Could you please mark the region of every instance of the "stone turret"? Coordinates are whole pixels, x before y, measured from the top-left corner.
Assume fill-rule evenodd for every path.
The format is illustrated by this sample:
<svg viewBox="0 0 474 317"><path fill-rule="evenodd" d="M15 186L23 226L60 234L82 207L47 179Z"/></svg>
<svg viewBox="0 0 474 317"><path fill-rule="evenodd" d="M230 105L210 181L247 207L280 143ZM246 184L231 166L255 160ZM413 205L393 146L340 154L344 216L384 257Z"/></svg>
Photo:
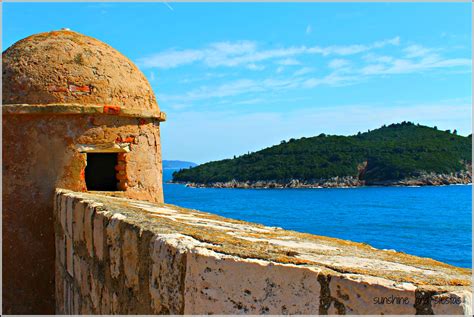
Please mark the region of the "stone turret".
<svg viewBox="0 0 474 317"><path fill-rule="evenodd" d="M63 28L63 30L37 34L19 41L2 53L3 79L3 259L3 313L54 313L54 254L53 199L55 187L59 187L77 191L99 191L111 195L163 203L160 139L159 124L166 119L164 113L160 112L153 92L143 73L127 58L108 45L95 39Z"/></svg>

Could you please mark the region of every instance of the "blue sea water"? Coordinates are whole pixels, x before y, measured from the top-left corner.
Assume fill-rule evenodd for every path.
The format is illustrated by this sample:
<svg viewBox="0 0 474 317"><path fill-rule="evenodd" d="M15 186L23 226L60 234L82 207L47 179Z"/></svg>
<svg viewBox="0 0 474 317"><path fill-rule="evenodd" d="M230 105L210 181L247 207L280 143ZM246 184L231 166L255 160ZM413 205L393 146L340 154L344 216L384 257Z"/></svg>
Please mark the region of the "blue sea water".
<svg viewBox="0 0 474 317"><path fill-rule="evenodd" d="M472 268L472 204L471 185L411 187L381 187L318 189L238 189L188 188L181 184L164 184L165 203L167 203L214 213L226 217L264 224L297 231L367 243L379 249L392 249L423 257L428 257L460 267ZM164 170L164 181L171 179L172 170Z"/></svg>

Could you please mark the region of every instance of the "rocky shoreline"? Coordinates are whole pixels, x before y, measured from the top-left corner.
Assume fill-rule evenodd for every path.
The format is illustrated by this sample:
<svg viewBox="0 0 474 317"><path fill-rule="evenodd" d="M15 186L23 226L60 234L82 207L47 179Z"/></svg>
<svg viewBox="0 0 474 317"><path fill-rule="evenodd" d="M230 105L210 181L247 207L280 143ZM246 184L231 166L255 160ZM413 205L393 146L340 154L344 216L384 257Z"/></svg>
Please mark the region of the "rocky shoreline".
<svg viewBox="0 0 474 317"><path fill-rule="evenodd" d="M420 176L398 180L373 181L369 182L362 180L357 177L351 176L335 177L328 179L321 179L306 181L295 179L287 181L238 181L234 180L226 182L218 182L205 184L199 183L189 182L171 181L170 183L184 184L188 187L199 188L232 188L251 189L306 188L352 188L366 186L435 186L461 184L468 184L472 183L472 174L469 169L468 171L461 171L454 173L446 174L424 173L420 174Z"/></svg>

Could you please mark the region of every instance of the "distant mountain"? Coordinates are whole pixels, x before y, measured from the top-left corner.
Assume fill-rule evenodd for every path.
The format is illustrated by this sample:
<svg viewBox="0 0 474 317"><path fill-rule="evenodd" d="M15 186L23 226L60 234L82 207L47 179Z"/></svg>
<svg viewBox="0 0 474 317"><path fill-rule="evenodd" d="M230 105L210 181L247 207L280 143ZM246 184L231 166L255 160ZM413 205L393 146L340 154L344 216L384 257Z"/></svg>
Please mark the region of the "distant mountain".
<svg viewBox="0 0 474 317"><path fill-rule="evenodd" d="M184 169L197 166L197 164L193 162L184 161L176 160L164 160L162 161L163 167L163 169Z"/></svg>
<svg viewBox="0 0 474 317"><path fill-rule="evenodd" d="M472 138L457 135L456 131L443 131L409 122L384 126L375 130L351 136L321 135L309 138L291 139L280 144L252 153L246 154L235 158L211 162L189 169L178 171L173 174L173 182L189 183L193 186L229 187L325 187L340 187L370 185L432 185L471 182L471 154Z"/></svg>

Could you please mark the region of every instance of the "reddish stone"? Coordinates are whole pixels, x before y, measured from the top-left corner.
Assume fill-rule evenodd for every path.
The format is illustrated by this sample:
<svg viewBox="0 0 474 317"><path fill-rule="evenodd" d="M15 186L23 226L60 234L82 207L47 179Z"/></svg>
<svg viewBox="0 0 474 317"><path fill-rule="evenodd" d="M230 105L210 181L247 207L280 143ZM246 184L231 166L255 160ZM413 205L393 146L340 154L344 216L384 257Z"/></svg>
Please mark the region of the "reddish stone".
<svg viewBox="0 0 474 317"><path fill-rule="evenodd" d="M117 143L133 143L135 139L135 137L131 136L124 138L123 138L120 136L118 136L115 141Z"/></svg>
<svg viewBox="0 0 474 317"><path fill-rule="evenodd" d="M70 84L69 87L69 91L74 92L90 92L90 87L89 85L79 86L72 84Z"/></svg>
<svg viewBox="0 0 474 317"><path fill-rule="evenodd" d="M135 139L134 137L128 137L124 139L122 139L123 144L124 143L133 143Z"/></svg>
<svg viewBox="0 0 474 317"><path fill-rule="evenodd" d="M49 91L56 92L68 92L68 89L66 87L50 86L48 88Z"/></svg>
<svg viewBox="0 0 474 317"><path fill-rule="evenodd" d="M128 181L128 176L125 174L121 174L120 172L116 174L117 179L119 180L123 180Z"/></svg>
<svg viewBox="0 0 474 317"><path fill-rule="evenodd" d="M115 170L118 171L124 171L125 169L125 165L121 164L119 164L115 166Z"/></svg>
<svg viewBox="0 0 474 317"><path fill-rule="evenodd" d="M106 105L103 108L103 113L110 114L119 114L121 109L120 106Z"/></svg>
<svg viewBox="0 0 474 317"><path fill-rule="evenodd" d="M127 153L118 153L118 156L117 157L119 161L126 161L127 157L127 155L126 155Z"/></svg>

